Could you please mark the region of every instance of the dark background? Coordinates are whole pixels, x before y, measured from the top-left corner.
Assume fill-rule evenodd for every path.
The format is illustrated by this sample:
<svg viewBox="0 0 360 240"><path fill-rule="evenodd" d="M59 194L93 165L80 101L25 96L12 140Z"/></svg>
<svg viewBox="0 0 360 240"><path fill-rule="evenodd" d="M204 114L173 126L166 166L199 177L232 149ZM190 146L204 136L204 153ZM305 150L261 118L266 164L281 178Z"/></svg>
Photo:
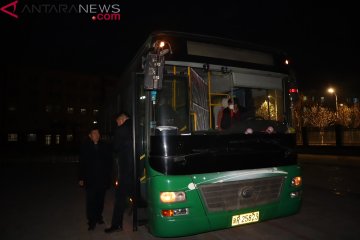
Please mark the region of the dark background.
<svg viewBox="0 0 360 240"><path fill-rule="evenodd" d="M166 1L110 1L96 0L92 1L60 1L63 3L119 3L121 10L121 21L91 21L91 15L83 14L71 14L19 13L19 20L0 12L1 40L1 55L2 67L29 66L98 75L119 75L151 31L158 30L174 30L215 35L272 46L286 51L290 56L297 75L301 91L326 95L325 89L332 84L337 90L338 95L352 97L359 96L359 81L358 62L359 48L357 36L360 21L355 7L343 1L334 3L315 3L304 1L269 1L263 0L241 1ZM23 4L30 4L38 2L36 0L19 0L18 11L22 9ZM12 0L0 0L1 7ZM59 1L38 1L44 3L58 3Z"/></svg>

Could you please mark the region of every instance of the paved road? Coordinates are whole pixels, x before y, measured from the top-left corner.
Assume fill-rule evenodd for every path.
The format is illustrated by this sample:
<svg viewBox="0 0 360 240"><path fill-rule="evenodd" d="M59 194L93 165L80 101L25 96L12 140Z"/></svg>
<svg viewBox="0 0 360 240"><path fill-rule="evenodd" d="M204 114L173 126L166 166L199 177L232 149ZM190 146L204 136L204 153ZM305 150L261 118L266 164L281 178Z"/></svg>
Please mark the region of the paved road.
<svg viewBox="0 0 360 240"><path fill-rule="evenodd" d="M359 175L360 167L360 156L343 156L325 155L321 155L299 154L299 162L303 169L304 181L306 185L315 186L320 188L329 190L338 195L351 194L355 194L360 195L360 174Z"/></svg>
<svg viewBox="0 0 360 240"><path fill-rule="evenodd" d="M0 169L1 202L0 207L0 240L33 240L52 239L56 240L109 239L158 239L148 234L146 227L142 225L137 232L132 232L132 227L129 220L123 232L106 235L103 231L105 225L97 227L94 232L88 232L86 226L83 189L78 188L76 184L76 166L72 164L42 164L33 165L2 165ZM359 221L360 209L360 192L357 184L360 179L355 173L359 171L359 166L350 162L360 160L360 159L347 159L347 164L343 158L332 160L328 157L317 159L319 157L308 155L300 155L300 163L303 167L305 187L301 211L297 215L256 224L180 238L177 239L211 239L314 239L359 239L360 233ZM107 223L110 221L113 199L111 190L107 195L104 216ZM337 161L342 161L340 165ZM334 186L340 186L335 189Z"/></svg>

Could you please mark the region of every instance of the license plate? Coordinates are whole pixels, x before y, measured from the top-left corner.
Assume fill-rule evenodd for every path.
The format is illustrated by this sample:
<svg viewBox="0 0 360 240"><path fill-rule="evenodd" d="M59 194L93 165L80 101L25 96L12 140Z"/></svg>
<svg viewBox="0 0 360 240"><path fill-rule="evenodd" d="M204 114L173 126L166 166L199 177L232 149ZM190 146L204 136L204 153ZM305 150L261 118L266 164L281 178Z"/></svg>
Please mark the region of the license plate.
<svg viewBox="0 0 360 240"><path fill-rule="evenodd" d="M255 211L257 212L252 212L244 214L238 215L236 215L232 216L232 226L235 226L259 221L259 211Z"/></svg>

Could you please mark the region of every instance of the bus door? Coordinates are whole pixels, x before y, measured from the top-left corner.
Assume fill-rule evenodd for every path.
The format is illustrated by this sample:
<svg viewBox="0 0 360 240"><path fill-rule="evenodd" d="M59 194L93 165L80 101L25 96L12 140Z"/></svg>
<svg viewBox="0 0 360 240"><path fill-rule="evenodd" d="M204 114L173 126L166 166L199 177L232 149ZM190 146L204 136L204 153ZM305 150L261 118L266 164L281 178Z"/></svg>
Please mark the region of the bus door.
<svg viewBox="0 0 360 240"><path fill-rule="evenodd" d="M134 108L133 116L134 120L134 128L135 150L135 154L134 163L136 175L135 182L135 200L133 212L133 227L134 231L137 230L137 225L143 225L147 221L146 212L146 180L145 161L148 157L149 127L149 121L147 112L149 111L149 102L150 92L145 90L144 89L144 74L140 73L135 73L133 77L134 77L135 81Z"/></svg>
<svg viewBox="0 0 360 240"><path fill-rule="evenodd" d="M193 131L206 131L210 129L219 129L219 116L223 108L227 106L227 101L233 95L232 91L233 87L231 73L225 73L218 71L203 71L203 69L195 69L189 67L188 73L189 77L190 95L190 105L192 128Z"/></svg>

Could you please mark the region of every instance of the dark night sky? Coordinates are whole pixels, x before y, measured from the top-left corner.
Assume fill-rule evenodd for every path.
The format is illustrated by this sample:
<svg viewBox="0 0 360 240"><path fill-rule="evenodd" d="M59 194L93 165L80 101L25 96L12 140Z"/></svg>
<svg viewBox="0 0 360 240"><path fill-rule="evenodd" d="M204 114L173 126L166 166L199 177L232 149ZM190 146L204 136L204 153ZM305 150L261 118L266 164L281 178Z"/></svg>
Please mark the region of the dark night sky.
<svg viewBox="0 0 360 240"><path fill-rule="evenodd" d="M90 1L73 1L65 3L119 3L121 10L121 20L110 22L91 21L91 15L81 14L69 14L21 13L22 5L35 3L35 0L20 0L17 11L21 17L17 20L0 11L1 43L2 47L1 54L2 66L31 66L91 74L118 75L150 32L154 30L175 30L216 35L273 46L285 50L292 58L301 89L308 91L312 90L325 93L325 88L331 84L338 89L339 95L360 96L360 79L358 55L360 51L357 35L360 21L355 6L347 5L344 1L333 4L316 4L303 1L273 1L263 0L241 1L218 1L214 3L207 1L194 5L194 1L145 1L96 0ZM0 0L1 7L12 0ZM59 1L42 0L42 3L58 3Z"/></svg>

